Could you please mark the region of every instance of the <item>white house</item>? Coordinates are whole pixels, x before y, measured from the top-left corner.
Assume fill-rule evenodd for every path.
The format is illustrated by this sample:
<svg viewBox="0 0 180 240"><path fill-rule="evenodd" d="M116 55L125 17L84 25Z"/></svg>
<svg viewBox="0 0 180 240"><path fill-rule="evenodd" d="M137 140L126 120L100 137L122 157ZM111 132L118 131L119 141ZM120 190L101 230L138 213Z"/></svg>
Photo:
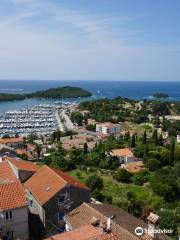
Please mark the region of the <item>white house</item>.
<svg viewBox="0 0 180 240"><path fill-rule="evenodd" d="M126 148L122 148L124 149L118 149L112 150L111 155L111 156L119 158L118 159L120 164L122 163L126 163L133 162L137 159L136 158L131 150L132 149Z"/></svg>
<svg viewBox="0 0 180 240"><path fill-rule="evenodd" d="M29 235L28 232L28 211L26 198L24 189L22 185L18 180L15 181L9 180L5 181L1 181L0 184L0 192L1 196L0 201L0 237L3 239L13 240L14 239L24 240L28 240Z"/></svg>
<svg viewBox="0 0 180 240"><path fill-rule="evenodd" d="M116 134L120 133L120 126L119 124L115 124L108 122L106 123L104 123L96 124L96 132L104 134Z"/></svg>

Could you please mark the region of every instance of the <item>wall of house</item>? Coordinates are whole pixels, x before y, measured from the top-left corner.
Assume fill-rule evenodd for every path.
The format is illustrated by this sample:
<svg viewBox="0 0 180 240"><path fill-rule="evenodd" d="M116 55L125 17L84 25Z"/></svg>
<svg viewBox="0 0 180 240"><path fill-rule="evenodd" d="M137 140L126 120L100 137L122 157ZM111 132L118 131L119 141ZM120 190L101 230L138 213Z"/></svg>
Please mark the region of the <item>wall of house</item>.
<svg viewBox="0 0 180 240"><path fill-rule="evenodd" d="M28 201L28 207L31 214L33 214L38 215L40 219L44 226L45 226L45 212L43 208L32 194L29 190L26 190Z"/></svg>
<svg viewBox="0 0 180 240"><path fill-rule="evenodd" d="M116 127L118 126L110 128L107 130L110 134L115 134L120 132L120 127Z"/></svg>
<svg viewBox="0 0 180 240"><path fill-rule="evenodd" d="M2 232L3 236L6 236L7 232L12 231L13 231L14 239L17 239L28 240L29 236L28 229L28 208L26 207L22 207L24 208L19 208L12 210L12 219L8 220L4 219L3 220L1 219ZM5 212L4 213L5 215Z"/></svg>
<svg viewBox="0 0 180 240"><path fill-rule="evenodd" d="M5 144L8 145L10 147L14 148L18 148L23 146L23 142L18 142L16 143L9 143Z"/></svg>
<svg viewBox="0 0 180 240"><path fill-rule="evenodd" d="M6 156L4 155L11 157L15 157L16 156L16 152L15 151L4 148L0 150L0 156Z"/></svg>
<svg viewBox="0 0 180 240"><path fill-rule="evenodd" d="M34 173L35 172L27 171L19 170L19 178L21 182L24 182L28 180Z"/></svg>
<svg viewBox="0 0 180 240"><path fill-rule="evenodd" d="M118 160L120 164L123 163L127 162L126 161L125 157L121 156L122 157L118 157Z"/></svg>
<svg viewBox="0 0 180 240"><path fill-rule="evenodd" d="M134 162L135 161L135 157L127 157L126 159L126 163Z"/></svg>
<svg viewBox="0 0 180 240"><path fill-rule="evenodd" d="M71 186L67 185L67 186L57 193L44 207L46 214L46 220L47 220L58 227L60 227L64 226L64 221L59 221L58 218L58 213L63 211L64 215L68 213L74 209L75 208L79 206L84 202L89 202L90 200L90 191L86 190L87 189L78 188L74 186ZM67 193L68 193L68 198L70 199L69 203L70 201L69 209L68 209L65 207L69 204L58 204L58 196L63 194Z"/></svg>
<svg viewBox="0 0 180 240"><path fill-rule="evenodd" d="M97 124L96 127L96 132L102 132L102 126Z"/></svg>
<svg viewBox="0 0 180 240"><path fill-rule="evenodd" d="M120 131L120 127L116 126L112 127L108 127L104 125L101 125L97 124L96 127L96 132L100 132L104 134L113 134L121 132Z"/></svg>
<svg viewBox="0 0 180 240"><path fill-rule="evenodd" d="M131 157L121 156L122 157L118 157L119 164L120 163L127 163L134 162L135 161L135 157Z"/></svg>

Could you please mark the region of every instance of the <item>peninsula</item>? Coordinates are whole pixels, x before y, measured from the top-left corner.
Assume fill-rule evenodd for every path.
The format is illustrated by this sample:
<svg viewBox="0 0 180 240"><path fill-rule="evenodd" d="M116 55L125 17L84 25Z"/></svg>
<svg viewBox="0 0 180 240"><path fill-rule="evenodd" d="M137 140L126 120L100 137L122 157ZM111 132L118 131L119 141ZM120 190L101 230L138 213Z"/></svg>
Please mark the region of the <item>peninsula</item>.
<svg viewBox="0 0 180 240"><path fill-rule="evenodd" d="M90 97L92 94L90 92L79 87L78 87L64 86L66 87L51 88L46 90L38 91L32 93L26 94L14 94L0 93L0 101L6 101L19 100L23 100L27 98L51 98L56 99L64 97L65 98L71 98L86 97Z"/></svg>

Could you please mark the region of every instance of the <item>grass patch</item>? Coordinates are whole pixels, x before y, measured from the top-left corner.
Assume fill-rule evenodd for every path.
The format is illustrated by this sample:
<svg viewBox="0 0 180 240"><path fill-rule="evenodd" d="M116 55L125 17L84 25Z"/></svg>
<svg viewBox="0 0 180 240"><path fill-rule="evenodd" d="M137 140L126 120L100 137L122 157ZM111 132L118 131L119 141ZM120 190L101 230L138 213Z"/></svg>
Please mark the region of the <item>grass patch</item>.
<svg viewBox="0 0 180 240"><path fill-rule="evenodd" d="M141 124L137 124L130 122L129 122L125 121L127 122L123 122L122 121L121 126L124 131L127 131L132 132L132 131L137 133L138 136L142 136L145 130L146 130L148 136L151 136L152 132L152 129L148 123Z"/></svg>
<svg viewBox="0 0 180 240"><path fill-rule="evenodd" d="M103 179L104 185L104 189L103 187L102 193L107 196L111 196L113 200L113 204L119 205L117 204L122 201L124 201L127 197L127 193L130 191L136 194L138 200L142 202L144 206L145 205L150 205L155 209L159 209L159 208L163 203L163 199L153 192L151 188L148 186L138 186L134 184L129 184L119 183L114 180L112 176L108 175L97 174ZM93 173L89 171L77 170L73 170L69 172L70 175L76 178L85 183L86 183L87 178Z"/></svg>

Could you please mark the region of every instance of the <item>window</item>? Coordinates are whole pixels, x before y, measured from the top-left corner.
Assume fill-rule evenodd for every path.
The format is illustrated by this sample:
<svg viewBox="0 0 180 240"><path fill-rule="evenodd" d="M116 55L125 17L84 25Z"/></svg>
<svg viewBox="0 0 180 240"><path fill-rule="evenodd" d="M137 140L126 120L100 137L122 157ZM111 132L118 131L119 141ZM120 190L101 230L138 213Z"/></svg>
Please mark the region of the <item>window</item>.
<svg viewBox="0 0 180 240"><path fill-rule="evenodd" d="M58 213L58 220L61 221L63 220L64 216L64 211L63 213L62 211Z"/></svg>
<svg viewBox="0 0 180 240"><path fill-rule="evenodd" d="M59 197L58 195L58 204L60 204L64 203L65 199L65 196L64 195L60 195Z"/></svg>
<svg viewBox="0 0 180 240"><path fill-rule="evenodd" d="M33 200L30 199L29 202L29 206L32 207L33 205Z"/></svg>
<svg viewBox="0 0 180 240"><path fill-rule="evenodd" d="M7 231L7 240L13 240L14 236L13 235L13 231L9 231L8 233Z"/></svg>
<svg viewBox="0 0 180 240"><path fill-rule="evenodd" d="M12 219L12 211L6 211L5 216L6 220L8 220Z"/></svg>

